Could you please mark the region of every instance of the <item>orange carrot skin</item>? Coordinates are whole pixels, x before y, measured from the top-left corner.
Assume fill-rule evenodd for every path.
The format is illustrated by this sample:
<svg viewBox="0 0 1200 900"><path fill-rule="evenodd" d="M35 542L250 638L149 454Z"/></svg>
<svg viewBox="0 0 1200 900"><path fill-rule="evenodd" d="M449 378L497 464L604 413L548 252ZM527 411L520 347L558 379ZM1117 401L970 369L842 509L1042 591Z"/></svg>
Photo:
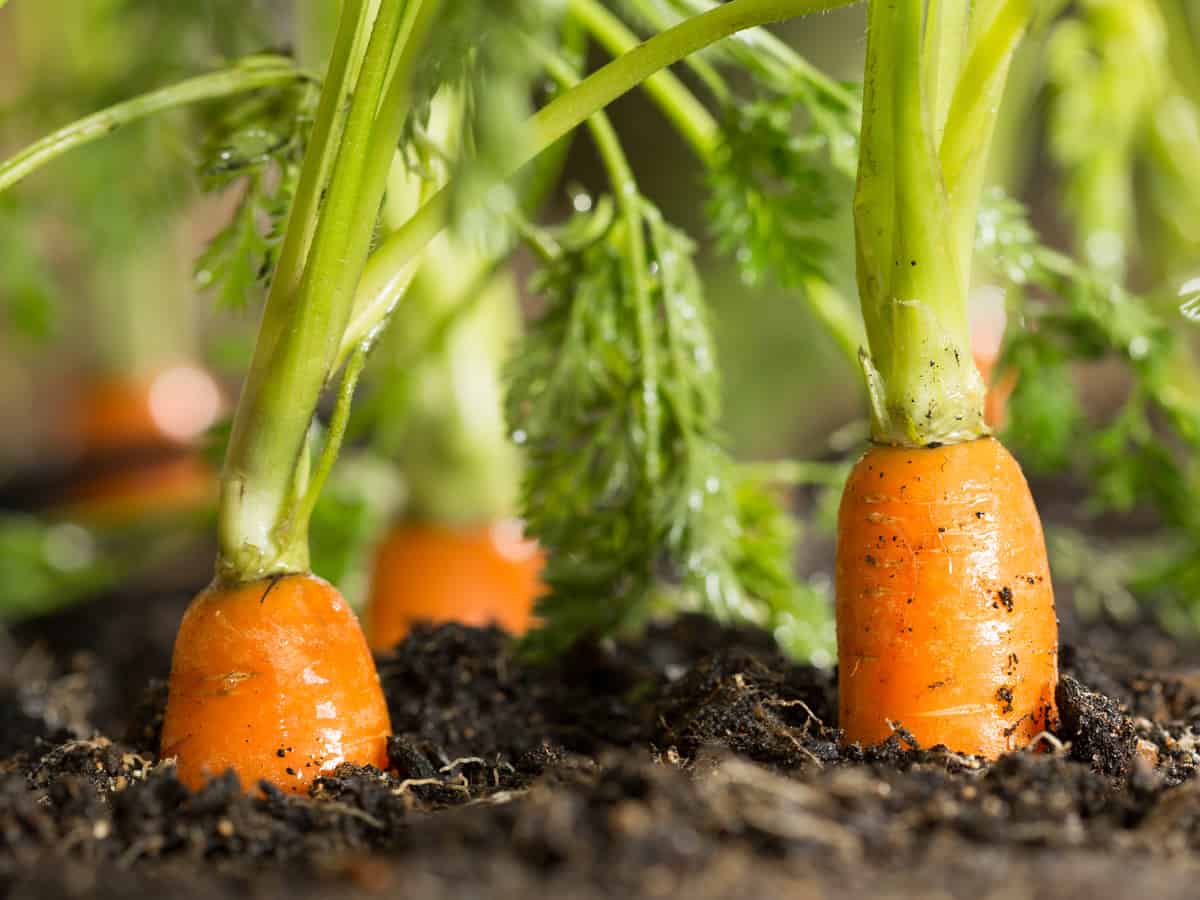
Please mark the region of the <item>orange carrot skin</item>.
<svg viewBox="0 0 1200 900"><path fill-rule="evenodd" d="M306 792L314 778L346 762L388 768L386 740L391 731L387 708L372 657L353 611L333 586L314 575L297 574L236 586L215 584L197 596L184 616L176 641L161 746L162 758L176 757L178 779L193 789L232 768L245 788L253 788L261 778L293 794Z"/></svg>
<svg viewBox="0 0 1200 900"><path fill-rule="evenodd" d="M943 744L955 751L993 757L1023 746L1057 722L1056 697L1058 636L1052 588L1040 520L1019 465L997 440L986 438L935 448L872 447L856 465L847 482L840 510L836 578L839 661L839 722L847 742L875 745L893 733L888 720L909 730L924 747Z"/></svg>
<svg viewBox="0 0 1200 900"><path fill-rule="evenodd" d="M379 546L374 563L370 601L367 610L367 631L372 647L379 651L390 649L407 635L414 623L422 621L437 623L454 622L475 626L498 625L513 634L522 634L532 625L534 601L544 590L540 577L545 558L537 544L521 537L518 524L510 521L460 528L428 523L404 523L394 528Z"/></svg>

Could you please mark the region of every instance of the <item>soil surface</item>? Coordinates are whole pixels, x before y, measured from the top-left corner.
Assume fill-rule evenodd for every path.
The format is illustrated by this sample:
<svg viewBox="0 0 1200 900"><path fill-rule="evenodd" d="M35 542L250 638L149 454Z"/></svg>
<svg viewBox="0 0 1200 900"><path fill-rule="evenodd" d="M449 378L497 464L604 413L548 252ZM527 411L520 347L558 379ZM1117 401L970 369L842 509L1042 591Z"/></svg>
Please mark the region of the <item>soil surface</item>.
<svg viewBox="0 0 1200 900"><path fill-rule="evenodd" d="M183 592L162 597L108 598L0 634L0 892L14 898L167 896L181 898L403 896L407 898L777 897L1194 898L1200 873L1200 747L1193 729L1200 719L1200 669L1188 666L1189 651L1153 629L1072 628L1063 650L1060 733L1039 752L1014 754L994 764L916 745L902 732L874 750L838 747L834 674L786 662L765 635L688 617L634 642L581 647L551 668L518 661L501 632L453 627L420 630L378 661L393 720L392 773L346 769L318 783L308 798L243 794L228 780L191 795L154 756L171 638L188 597Z"/></svg>

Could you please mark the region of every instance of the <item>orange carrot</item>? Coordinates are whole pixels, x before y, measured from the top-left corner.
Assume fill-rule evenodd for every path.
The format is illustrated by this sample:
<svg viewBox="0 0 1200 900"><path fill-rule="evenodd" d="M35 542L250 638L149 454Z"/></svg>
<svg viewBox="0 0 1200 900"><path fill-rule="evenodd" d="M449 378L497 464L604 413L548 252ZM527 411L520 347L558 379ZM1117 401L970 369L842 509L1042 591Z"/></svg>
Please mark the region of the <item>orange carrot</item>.
<svg viewBox="0 0 1200 900"><path fill-rule="evenodd" d="M966 4L954 15L925 18L923 4L868 0L868 35L860 154L854 206L857 274L868 344L861 357L871 405L871 447L848 478L841 506L836 569L840 723L847 741L876 744L902 724L921 744L992 757L1026 745L1056 722L1057 626L1045 546L1038 514L1018 464L991 435L986 418L987 388L980 374L993 366L1003 333L1003 297L996 291L978 298L989 321L970 328L968 296L988 150L1008 68L1033 12L1015 6L996 16ZM969 64L960 56L962 29L989 37L972 45Z"/></svg>
<svg viewBox="0 0 1200 900"><path fill-rule="evenodd" d="M216 583L196 597L185 615L176 639L160 755L175 758L179 780L194 789L231 768L247 788L264 779L290 792L305 792L317 775L330 772L343 762L387 768L388 712L373 661L354 614L333 585L311 574L293 574L230 586Z"/></svg>
<svg viewBox="0 0 1200 900"><path fill-rule="evenodd" d="M223 403L218 383L203 369L183 365L161 370L148 377L101 377L89 382L76 401L72 426L74 448L83 454L85 478L68 489L59 510L66 515L95 523L121 522L144 515L198 508L216 500L217 476L193 448L197 440L216 420Z"/></svg>
<svg viewBox="0 0 1200 900"><path fill-rule="evenodd" d="M998 441L986 438L935 448L872 447L853 469L842 498L836 571L841 725L847 741L874 744L888 737L892 723L904 725L925 747L943 743L955 751L992 756L1024 746L1056 722L1057 624L1044 540L1037 513L1019 466Z"/></svg>
<svg viewBox="0 0 1200 900"><path fill-rule="evenodd" d="M216 421L222 406L221 391L209 373L191 366L176 366L155 373L148 377L115 377L97 378L86 386L76 404L74 429L80 451L87 455L126 451L136 448L182 446L192 443Z"/></svg>
<svg viewBox="0 0 1200 900"><path fill-rule="evenodd" d="M373 572L371 597L367 612L367 633L373 648L386 651L404 638L416 621L455 622L477 626L496 624L516 635L531 627L534 601L543 591L540 575L545 559L537 544L522 537L519 523L509 520L487 525L459 528L428 523L399 525L390 532L377 551Z"/></svg>

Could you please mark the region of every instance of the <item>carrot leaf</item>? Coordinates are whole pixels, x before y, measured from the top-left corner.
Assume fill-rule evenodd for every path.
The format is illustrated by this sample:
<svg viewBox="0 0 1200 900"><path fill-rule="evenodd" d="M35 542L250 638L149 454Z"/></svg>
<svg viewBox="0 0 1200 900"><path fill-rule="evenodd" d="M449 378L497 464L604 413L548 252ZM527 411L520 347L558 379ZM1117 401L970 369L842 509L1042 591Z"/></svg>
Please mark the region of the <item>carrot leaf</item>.
<svg viewBox="0 0 1200 900"><path fill-rule="evenodd" d="M753 284L768 280L794 288L814 275L830 281L829 263L834 249L830 226L840 209L848 208L849 188L856 162L857 108L843 104L800 81L785 93L766 92L749 102L734 101L727 104L709 178L711 194L709 217L721 249L735 257L744 281Z"/></svg>
<svg viewBox="0 0 1200 900"><path fill-rule="evenodd" d="M212 293L221 307L238 310L262 298L293 196L311 124L317 93L310 83L265 93L231 106L211 125L199 170L205 188L210 191L241 190L241 196L227 224L210 241L194 267L197 286Z"/></svg>
<svg viewBox="0 0 1200 900"><path fill-rule="evenodd" d="M509 364L508 416L514 440L526 450L529 461L522 502L528 532L547 548L549 561L544 577L551 591L538 607L544 626L527 640L532 653L557 653L584 636L599 637L635 628L657 613L683 609L700 609L718 617L768 623L791 591L790 542L777 526L744 528L735 467L719 441L719 382L700 282L692 262L693 244L640 197L647 252L644 272L631 271L627 223L605 198L554 233L554 252L534 281L546 309ZM634 279L647 279L653 311L656 379L646 378L632 297ZM659 407L656 418L642 415L648 403ZM657 424L656 440L644 432L647 421ZM647 457L651 446L657 447L657 466Z"/></svg>

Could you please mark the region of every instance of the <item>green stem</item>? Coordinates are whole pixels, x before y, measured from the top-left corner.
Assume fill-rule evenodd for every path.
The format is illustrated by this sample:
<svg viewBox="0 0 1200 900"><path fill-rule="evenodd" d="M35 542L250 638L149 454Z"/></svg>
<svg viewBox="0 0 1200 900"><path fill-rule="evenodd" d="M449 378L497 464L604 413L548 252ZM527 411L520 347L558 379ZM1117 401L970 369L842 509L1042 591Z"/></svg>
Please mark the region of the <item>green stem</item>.
<svg viewBox="0 0 1200 900"><path fill-rule="evenodd" d="M705 107L672 72L664 70L647 78L643 85L683 137L695 146L711 146L716 140L718 129L717 123ZM627 53L638 45L639 39L623 22L596 0L569 0L568 7L571 14L610 52L618 56Z"/></svg>
<svg viewBox="0 0 1200 900"><path fill-rule="evenodd" d="M1188 0L1159 0L1158 5L1166 25L1170 66L1176 78L1185 92L1193 102L1200 104L1200 11L1193 3L1189 13Z"/></svg>
<svg viewBox="0 0 1200 900"><path fill-rule="evenodd" d="M307 258L318 219L317 211L332 171L338 139L344 128L349 106L348 100L365 48L370 18L362 0L344 0L334 40L333 48L304 162L297 185L276 267L272 277L272 291L291 292L297 287Z"/></svg>
<svg viewBox="0 0 1200 900"><path fill-rule="evenodd" d="M324 486L340 451L349 421L353 396L369 350L369 345L362 345L351 357L343 374L339 392L317 468L312 474L296 514L297 520L305 522L309 521Z"/></svg>
<svg viewBox="0 0 1200 900"><path fill-rule="evenodd" d="M787 83L798 81L806 82L815 89L839 104L852 108L859 104L853 92L818 68L765 28L753 28L738 33L730 43L729 52L741 58L748 68L770 73L774 80ZM672 0L674 6L693 14L709 11L718 7L712 0ZM671 23L663 17L652 0L634 0L639 10L662 28Z"/></svg>
<svg viewBox="0 0 1200 900"><path fill-rule="evenodd" d="M862 358L872 400L872 436L877 442L912 446L963 441L987 433L982 414L984 386L971 357L966 310L966 289L950 238L953 219L922 100L922 0L870 0L862 139L855 210L859 286L871 356ZM953 109L946 131L953 128Z"/></svg>
<svg viewBox="0 0 1200 900"><path fill-rule="evenodd" d="M281 57L250 57L240 61L228 69L196 77L128 100L88 116L42 138L0 164L0 192L11 187L39 168L68 152L104 137L123 127L160 112L209 100L232 96L267 87L283 85L309 78L289 60Z"/></svg>
<svg viewBox="0 0 1200 900"><path fill-rule="evenodd" d="M966 47L967 29L970 13L970 5L960 0L929 0L927 12L923 53L927 61L925 65L925 89L935 143L940 143Z"/></svg>
<svg viewBox="0 0 1200 900"><path fill-rule="evenodd" d="M694 54L685 58L684 62L703 83L711 95L721 103L727 103L731 98L732 94L724 78L713 64L701 54ZM676 25L684 17L667 15L665 10L658 0L627 0L626 4L653 28L661 31Z"/></svg>
<svg viewBox="0 0 1200 900"><path fill-rule="evenodd" d="M1032 0L1009 0L993 16L991 24L975 43L963 68L950 105L940 149L940 158L944 187L952 202L954 251L962 285L970 285L972 252L977 224L978 209L987 171L988 153L999 117L1009 69L1018 44L1029 23L1032 12Z"/></svg>
<svg viewBox="0 0 1200 900"><path fill-rule="evenodd" d="M525 132L529 135L522 153L513 161L512 174L606 106L664 68L738 31L816 12L852 5L857 0L733 0L658 34L602 68L534 114ZM405 224L393 232L371 256L356 296L355 307L338 358L346 360L363 334L369 333L384 321L412 277L413 262L444 225L449 207L450 192L445 188L425 203Z"/></svg>
<svg viewBox="0 0 1200 900"><path fill-rule="evenodd" d="M328 146L314 148L304 165L319 169L334 154L329 182L313 208L318 219L299 280L277 279L270 290L254 360L242 393L227 454L219 510L219 574L232 580L251 580L280 572L303 570L307 565L307 521L300 472L311 418L321 392L334 369L385 188L388 165L406 115L408 82L437 6L437 0L381 0L352 90L346 92L343 84L327 83L325 91L351 97L343 131L323 127ZM338 37L364 33L366 16L361 4L346 7ZM326 116L339 114L333 104L323 103ZM288 227L306 229L309 223L293 220ZM353 61L348 61L346 73L354 72Z"/></svg>

